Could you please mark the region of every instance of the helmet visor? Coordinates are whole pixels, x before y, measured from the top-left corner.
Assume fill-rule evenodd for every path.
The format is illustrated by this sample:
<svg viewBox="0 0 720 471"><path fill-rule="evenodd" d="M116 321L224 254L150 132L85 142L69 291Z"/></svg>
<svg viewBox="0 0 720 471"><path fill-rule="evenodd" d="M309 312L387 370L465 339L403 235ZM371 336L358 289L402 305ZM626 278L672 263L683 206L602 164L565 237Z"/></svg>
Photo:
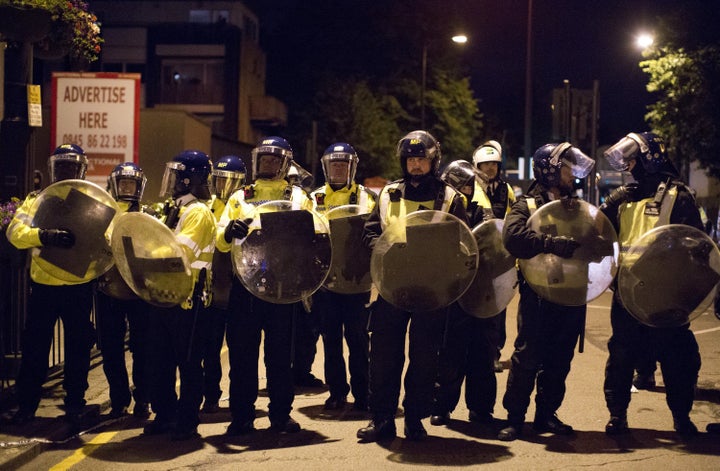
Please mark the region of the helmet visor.
<svg viewBox="0 0 720 471"><path fill-rule="evenodd" d="M245 175L242 173L231 171L217 170L213 170L212 177L212 185L214 194L223 201L227 201L231 195L243 185L245 180Z"/></svg>
<svg viewBox="0 0 720 471"><path fill-rule="evenodd" d="M582 179L587 177L590 173L595 164L594 160L575 147L571 147L561 155L560 159L563 164L569 166L574 177Z"/></svg>
<svg viewBox="0 0 720 471"><path fill-rule="evenodd" d="M630 162L636 159L640 147L637 141L628 136L626 136L605 151L603 155L613 169L617 171L624 171L628 170Z"/></svg>
<svg viewBox="0 0 720 471"><path fill-rule="evenodd" d="M159 195L160 198L169 198L174 196L174 190L178 182L179 172L183 171L185 167L182 163L176 162L167 162L165 167Z"/></svg>
<svg viewBox="0 0 720 471"><path fill-rule="evenodd" d="M56 182L71 179L84 179L87 168L87 158L83 155L69 154L62 154L52 155L49 160L50 177L52 182Z"/></svg>

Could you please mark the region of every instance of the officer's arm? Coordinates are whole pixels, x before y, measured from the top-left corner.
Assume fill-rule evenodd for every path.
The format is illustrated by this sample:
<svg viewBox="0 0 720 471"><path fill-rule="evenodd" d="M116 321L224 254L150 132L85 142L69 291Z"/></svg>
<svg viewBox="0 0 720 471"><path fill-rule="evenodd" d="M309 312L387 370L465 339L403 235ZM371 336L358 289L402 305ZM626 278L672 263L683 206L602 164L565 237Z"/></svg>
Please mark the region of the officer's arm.
<svg viewBox="0 0 720 471"><path fill-rule="evenodd" d="M503 231L503 243L510 254L517 258L528 259L545 252L545 236L528 228L527 221L530 216L530 212L527 203L526 198L519 198L513 205L510 212L506 215Z"/></svg>
<svg viewBox="0 0 720 471"><path fill-rule="evenodd" d="M364 225L363 238L364 245L371 249L373 249L377 240L382 233L381 223L380 218L379 205L375 205Z"/></svg>
<svg viewBox="0 0 720 471"><path fill-rule="evenodd" d="M678 195L671 214L670 222L674 224L683 224L698 228L699 229L704 231L704 227L700 213L697 207L695 199L690 193L679 188L678 191Z"/></svg>
<svg viewBox="0 0 720 471"><path fill-rule="evenodd" d="M225 230L229 223L238 217L237 213L241 203L233 194L229 199L216 225L215 244L216 249L221 252L229 252L232 245L232 241L226 241L224 236Z"/></svg>
<svg viewBox="0 0 720 471"><path fill-rule="evenodd" d="M29 211L37 196L28 196L22 204L17 210L6 230L6 236L10 243L18 249L26 249L34 247L38 247L42 245L39 234L40 229L31 227L30 223L31 219L29 215Z"/></svg>

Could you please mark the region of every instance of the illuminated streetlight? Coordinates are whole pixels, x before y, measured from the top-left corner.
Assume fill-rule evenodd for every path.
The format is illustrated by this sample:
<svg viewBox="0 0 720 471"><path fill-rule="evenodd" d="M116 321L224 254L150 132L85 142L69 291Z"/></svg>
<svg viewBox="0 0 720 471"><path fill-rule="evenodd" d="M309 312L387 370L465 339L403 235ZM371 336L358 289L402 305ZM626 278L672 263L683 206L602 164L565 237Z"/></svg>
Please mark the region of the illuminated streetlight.
<svg viewBox="0 0 720 471"><path fill-rule="evenodd" d="M428 41L424 41L423 43L421 69L422 67L421 88L421 129L425 130L425 100L427 76L427 55ZM453 42L462 45L468 42L468 37L462 34L457 34L451 38Z"/></svg>
<svg viewBox="0 0 720 471"><path fill-rule="evenodd" d="M636 38L635 42L636 46L642 50L644 50L652 46L654 42L654 38L652 34L646 33L640 33Z"/></svg>

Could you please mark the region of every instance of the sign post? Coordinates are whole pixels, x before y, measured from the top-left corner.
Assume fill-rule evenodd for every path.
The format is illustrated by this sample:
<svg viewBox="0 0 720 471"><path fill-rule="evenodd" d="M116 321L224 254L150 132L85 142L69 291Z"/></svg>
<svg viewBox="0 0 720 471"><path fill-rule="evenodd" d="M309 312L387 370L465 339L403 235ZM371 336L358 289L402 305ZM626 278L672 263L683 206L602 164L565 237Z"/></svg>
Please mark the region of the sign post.
<svg viewBox="0 0 720 471"><path fill-rule="evenodd" d="M51 125L51 149L65 143L72 143L82 147L89 160L86 179L104 187L109 174L116 165L126 162L138 163L139 143L139 128L140 74L108 73L89 73L57 72L52 75L52 97L53 109Z"/></svg>

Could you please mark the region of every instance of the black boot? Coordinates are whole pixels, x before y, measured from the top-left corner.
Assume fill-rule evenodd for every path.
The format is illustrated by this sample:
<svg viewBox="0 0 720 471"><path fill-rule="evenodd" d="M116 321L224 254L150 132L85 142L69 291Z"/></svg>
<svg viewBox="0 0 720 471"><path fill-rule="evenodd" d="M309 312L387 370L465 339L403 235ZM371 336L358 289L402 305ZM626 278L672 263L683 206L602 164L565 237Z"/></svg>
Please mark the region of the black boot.
<svg viewBox="0 0 720 471"><path fill-rule="evenodd" d="M624 434L629 432L628 424L627 419L625 415L613 415L608 422L605 427L605 431L607 435L619 435Z"/></svg>
<svg viewBox="0 0 720 471"><path fill-rule="evenodd" d="M416 418L410 417L406 417L405 420L404 435L405 433L406 438L412 441L421 441L427 438L427 432L422 424L421 420Z"/></svg>
<svg viewBox="0 0 720 471"><path fill-rule="evenodd" d="M396 434L396 428L394 418L388 418L386 419L373 419L366 427L362 428L357 431L357 438L364 442L376 442L395 438Z"/></svg>
<svg viewBox="0 0 720 471"><path fill-rule="evenodd" d="M562 422L555 413L551 414L536 414L533 425L533 429L539 433L549 432L558 435L572 435L574 432L571 426Z"/></svg>

